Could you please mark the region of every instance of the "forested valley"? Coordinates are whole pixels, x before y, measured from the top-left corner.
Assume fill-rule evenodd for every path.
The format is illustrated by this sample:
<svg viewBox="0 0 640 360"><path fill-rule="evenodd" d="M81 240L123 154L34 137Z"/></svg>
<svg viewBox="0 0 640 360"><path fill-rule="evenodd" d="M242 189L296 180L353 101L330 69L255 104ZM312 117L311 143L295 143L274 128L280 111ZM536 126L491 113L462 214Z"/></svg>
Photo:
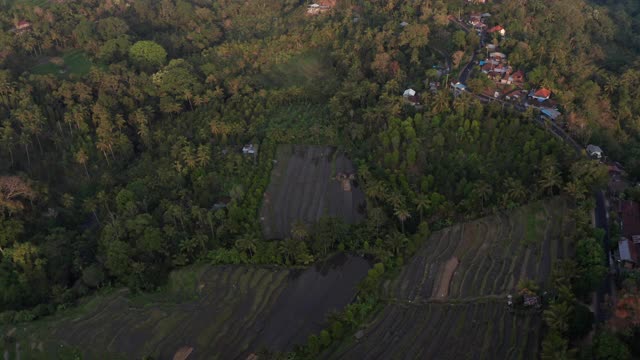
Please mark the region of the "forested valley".
<svg viewBox="0 0 640 360"><path fill-rule="evenodd" d="M331 12L309 16L307 3L290 0L270 1L140 0L22 1L0 2L0 323L8 324L34 320L74 306L83 297L111 288L125 287L140 293L156 292L164 288L171 272L191 264L247 264L302 268L340 252L364 255L377 265L358 289L374 298L379 273L401 268L432 232L484 216L512 211L526 204L559 195L570 198L576 214L592 205L591 192L607 183L607 168L584 157L532 119L540 116L533 108L523 112L495 103L483 103L471 94L449 89L480 42L473 32L461 37L452 18L474 10L492 12L492 22L506 25L509 36L490 39L510 54L510 64L527 71L527 88L551 87L565 119L566 131L581 144L598 143L623 164L632 178L640 177L640 5L637 1L537 0L490 1L482 5L460 0L333 1ZM362 222L350 223L325 215L317 223L295 222L288 238L265 239L259 214L274 165L279 144L326 145L347 154L356 167L354 184L366 194ZM576 237L586 239L575 263L585 269L601 260L603 252L587 230ZM586 276L572 282L583 296L594 284ZM409 87L419 92L419 107L407 102L402 93ZM320 349L306 348L300 354L315 355ZM255 153L242 150L249 144L255 146Z"/></svg>

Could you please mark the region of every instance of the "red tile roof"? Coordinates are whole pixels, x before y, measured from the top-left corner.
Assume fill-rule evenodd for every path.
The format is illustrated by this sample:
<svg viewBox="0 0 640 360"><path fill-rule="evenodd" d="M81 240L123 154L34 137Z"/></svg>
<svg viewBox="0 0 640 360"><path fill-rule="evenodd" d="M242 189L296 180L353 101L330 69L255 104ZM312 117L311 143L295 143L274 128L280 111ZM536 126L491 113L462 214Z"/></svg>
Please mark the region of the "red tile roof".
<svg viewBox="0 0 640 360"><path fill-rule="evenodd" d="M318 5L331 7L335 7L336 5L336 0L318 0L317 3Z"/></svg>
<svg viewBox="0 0 640 360"><path fill-rule="evenodd" d="M16 28L21 29L23 29L31 26L31 23L27 21L22 20L17 23Z"/></svg>
<svg viewBox="0 0 640 360"><path fill-rule="evenodd" d="M502 26L498 25L493 27L486 31L490 33L496 32L498 32L505 29Z"/></svg>
<svg viewBox="0 0 640 360"><path fill-rule="evenodd" d="M551 94L551 90L545 88L541 88L534 93L534 96L540 98L549 98Z"/></svg>

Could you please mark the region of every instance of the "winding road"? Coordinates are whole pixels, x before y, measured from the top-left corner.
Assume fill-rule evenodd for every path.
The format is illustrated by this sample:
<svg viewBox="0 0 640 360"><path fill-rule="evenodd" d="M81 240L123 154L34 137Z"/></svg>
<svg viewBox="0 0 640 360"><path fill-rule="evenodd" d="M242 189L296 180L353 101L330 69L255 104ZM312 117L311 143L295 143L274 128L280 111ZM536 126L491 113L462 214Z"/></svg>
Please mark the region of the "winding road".
<svg viewBox="0 0 640 360"><path fill-rule="evenodd" d="M608 272L606 277L595 293L593 306L596 320L601 323L605 322L609 316L608 307L605 301L608 298L615 297L615 285L614 278L611 271L615 265L610 262L609 239L607 204L604 192L600 190L594 193L596 202L596 206L594 210L595 216L595 227L603 229L605 234L602 240L602 245L606 253L606 265ZM575 150L578 158L586 156L582 146L570 136L558 125L553 121L541 116L536 116L532 120ZM487 96L466 92L482 102L487 103L492 101L501 103L504 108L505 105L523 113L528 109L524 106ZM470 60L460 73L458 80L460 83L465 84L472 70L476 60L477 52L474 51ZM449 19L467 33L471 31L464 23L452 17ZM484 45L484 34L482 32L480 46Z"/></svg>

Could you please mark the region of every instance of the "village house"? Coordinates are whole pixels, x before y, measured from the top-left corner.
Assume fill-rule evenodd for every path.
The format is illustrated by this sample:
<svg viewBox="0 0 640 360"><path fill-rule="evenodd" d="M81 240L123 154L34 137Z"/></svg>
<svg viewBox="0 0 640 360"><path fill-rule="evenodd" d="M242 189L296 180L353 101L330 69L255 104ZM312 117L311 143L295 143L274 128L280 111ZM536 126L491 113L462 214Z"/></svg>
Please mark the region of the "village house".
<svg viewBox="0 0 640 360"><path fill-rule="evenodd" d="M474 26L475 31L479 34L486 30L487 26L486 24L482 23L479 24Z"/></svg>
<svg viewBox="0 0 640 360"><path fill-rule="evenodd" d="M503 53L499 52L492 52L488 55L491 60L501 62L506 61L507 56Z"/></svg>
<svg viewBox="0 0 640 360"><path fill-rule="evenodd" d="M629 200L621 200L619 206L622 231L622 236L618 244L618 252L619 258L624 267L628 268L637 266L638 260L638 253L640 253L640 205L636 202Z"/></svg>
<svg viewBox="0 0 640 360"><path fill-rule="evenodd" d="M30 30L32 26L31 22L23 20L21 20L16 22L14 28L9 31L14 33L19 34Z"/></svg>
<svg viewBox="0 0 640 360"><path fill-rule="evenodd" d="M317 15L319 14L327 11L331 9L330 8L315 3L310 5L309 5L307 9L307 14L310 15Z"/></svg>
<svg viewBox="0 0 640 360"><path fill-rule="evenodd" d="M478 25L482 23L482 19L481 14L477 13L474 13L470 14L468 23L473 26L474 26Z"/></svg>
<svg viewBox="0 0 640 360"><path fill-rule="evenodd" d="M530 97L538 101L539 102L543 102L547 100L548 100L551 95L551 90L545 88L541 88L537 90L534 92L533 90L530 94Z"/></svg>
<svg viewBox="0 0 640 360"><path fill-rule="evenodd" d="M543 108L541 111L542 114L551 120L553 120L555 121L561 114L557 109L547 108Z"/></svg>
<svg viewBox="0 0 640 360"><path fill-rule="evenodd" d="M483 73L488 74L489 77L495 81L500 81L505 73L511 73L511 67L506 64L506 60L507 56L500 52L491 52L486 60L480 61L479 64Z"/></svg>
<svg viewBox="0 0 640 360"><path fill-rule="evenodd" d="M486 30L487 26L485 23L485 19L484 14L476 13L471 13L469 17L468 24L469 24L474 28L476 32L480 33L485 30Z"/></svg>
<svg viewBox="0 0 640 360"><path fill-rule="evenodd" d="M415 90L414 90L410 88L404 91L403 96L404 100L408 103L415 106L415 105L419 105L419 101L420 99Z"/></svg>
<svg viewBox="0 0 640 360"><path fill-rule="evenodd" d="M590 144L589 144L586 149L588 155L593 158L600 159L602 158L603 154L603 153L602 149L598 146Z"/></svg>
<svg viewBox="0 0 640 360"><path fill-rule="evenodd" d="M506 35L506 31L502 26L498 25L495 26L487 30L487 33L494 34L492 33L497 33L501 35L501 36L505 36Z"/></svg>
<svg viewBox="0 0 640 360"><path fill-rule="evenodd" d="M520 86L522 86L524 83L524 72L520 70L519 70L511 74L509 78L510 84L514 84Z"/></svg>
<svg viewBox="0 0 640 360"><path fill-rule="evenodd" d="M257 147L252 144L248 144L244 146L243 146L242 150L243 154L251 155L255 155L257 151Z"/></svg>
<svg viewBox="0 0 640 360"><path fill-rule="evenodd" d="M467 91L466 90L466 86L463 84L459 82L458 82L454 84L452 83L451 85L453 89L457 92Z"/></svg>
<svg viewBox="0 0 640 360"><path fill-rule="evenodd" d="M16 23L15 28L17 31L21 31L25 30L30 29L32 25L29 21L21 20Z"/></svg>
<svg viewBox="0 0 640 360"><path fill-rule="evenodd" d="M609 164L608 167L609 178L608 189L609 193L615 198L626 191L630 185L626 178L627 174L623 168L619 163Z"/></svg>
<svg viewBox="0 0 640 360"><path fill-rule="evenodd" d="M310 4L307 8L307 14L310 15L317 15L331 10L336 4L336 0L319 0L315 3Z"/></svg>

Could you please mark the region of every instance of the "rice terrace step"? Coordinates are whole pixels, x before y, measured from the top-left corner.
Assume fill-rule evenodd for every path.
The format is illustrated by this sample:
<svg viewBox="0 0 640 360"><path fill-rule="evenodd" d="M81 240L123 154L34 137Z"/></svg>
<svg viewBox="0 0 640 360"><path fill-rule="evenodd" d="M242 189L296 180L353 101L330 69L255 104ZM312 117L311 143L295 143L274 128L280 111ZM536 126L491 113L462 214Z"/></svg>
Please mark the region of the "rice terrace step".
<svg viewBox="0 0 640 360"><path fill-rule="evenodd" d="M397 277L383 286L387 306L361 331L359 339L325 352L324 358L341 359L537 359L542 328L542 320L539 313L514 315L507 307L507 295L515 293L518 280L529 279L549 284L552 264L557 259L572 228L568 223L568 205L564 198L558 197L549 200L536 202L507 213L503 213L456 225L433 233ZM433 277L436 281L423 281Z"/></svg>
<svg viewBox="0 0 640 360"><path fill-rule="evenodd" d="M282 239L290 236L292 224L297 221L309 224L315 223L323 215L338 217L347 223L357 223L364 219L365 195L358 185L353 164L345 155L334 147L328 146L293 145L280 145L277 150L276 163L272 171L270 183L264 195L260 218L264 235L268 239Z"/></svg>

